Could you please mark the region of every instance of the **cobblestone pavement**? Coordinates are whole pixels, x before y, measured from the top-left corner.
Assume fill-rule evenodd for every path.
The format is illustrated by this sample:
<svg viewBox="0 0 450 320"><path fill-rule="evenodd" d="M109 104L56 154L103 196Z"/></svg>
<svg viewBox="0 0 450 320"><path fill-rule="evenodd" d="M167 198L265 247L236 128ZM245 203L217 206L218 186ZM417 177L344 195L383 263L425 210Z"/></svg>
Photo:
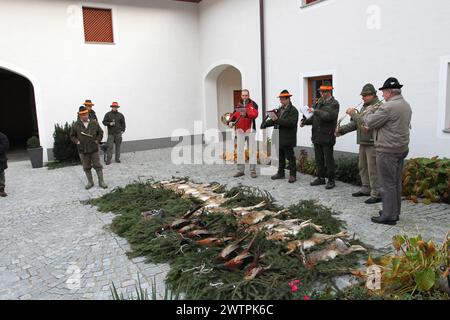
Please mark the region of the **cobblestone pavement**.
<svg viewBox="0 0 450 320"><path fill-rule="evenodd" d="M379 249L389 247L391 237L396 233L422 234L426 237L441 241L450 228L450 206L443 204L423 205L404 201L401 222L396 226L375 225L370 222L370 216L376 215L382 205L365 205L361 199L352 198L351 193L357 191L357 187L338 182L335 190L327 191L322 187L313 188L309 186L312 177L299 174L297 183L289 184L285 181L272 181L268 175L252 179L247 175L238 179L231 177L235 172L235 165L175 165L170 162L171 148L151 151L123 154L121 164L114 163L105 169L105 179L110 188L106 191L96 187L88 191L84 190L85 178L80 166L51 170L43 169L32 169L28 161L12 162L6 173L8 197L0 199L0 299L111 299L110 286L112 281L124 295L133 293L139 272L144 288L150 289L150 282L155 278L158 295L164 295L164 279L169 269L168 265L145 264L142 258L130 260L125 253L130 249L127 241L117 236L107 228L115 215L100 213L94 208L81 203L85 200L101 196L118 186L123 186L136 180L157 179L167 179L173 176L188 176L197 182L209 182L216 181L232 187L240 183L259 187L270 192L281 205L289 205L304 199L316 199L337 212L339 218L345 221L349 232L356 234L362 241Z"/></svg>

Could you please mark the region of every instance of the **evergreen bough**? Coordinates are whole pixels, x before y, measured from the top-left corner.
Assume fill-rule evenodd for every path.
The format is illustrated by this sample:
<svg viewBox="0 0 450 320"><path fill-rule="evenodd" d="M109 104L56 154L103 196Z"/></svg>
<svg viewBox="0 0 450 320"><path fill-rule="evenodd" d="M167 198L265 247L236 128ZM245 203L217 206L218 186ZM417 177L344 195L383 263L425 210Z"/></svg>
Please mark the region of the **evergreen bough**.
<svg viewBox="0 0 450 320"><path fill-rule="evenodd" d="M69 125L67 122L63 125L55 124L55 130L53 135L54 141L53 150L54 158L57 162L66 163L79 163L80 161L77 146L71 141L70 137L70 133L72 125Z"/></svg>

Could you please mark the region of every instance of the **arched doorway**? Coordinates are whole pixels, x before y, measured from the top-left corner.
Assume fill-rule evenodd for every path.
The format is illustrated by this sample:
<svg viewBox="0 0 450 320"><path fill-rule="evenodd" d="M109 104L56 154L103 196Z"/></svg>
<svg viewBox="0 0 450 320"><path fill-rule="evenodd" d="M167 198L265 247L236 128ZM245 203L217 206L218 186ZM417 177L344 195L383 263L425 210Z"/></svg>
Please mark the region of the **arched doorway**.
<svg viewBox="0 0 450 320"><path fill-rule="evenodd" d="M2 93L0 96L0 131L7 135L11 146L11 153L14 154L26 149L26 141L32 136L39 136L34 89L33 85L30 80L21 75L6 69L0 67L0 86Z"/></svg>
<svg viewBox="0 0 450 320"><path fill-rule="evenodd" d="M221 123L220 118L225 112L232 112L235 105L240 96L240 91L242 88L242 77L241 73L237 68L230 64L223 64L213 68L207 75L205 78L205 129L218 129L221 131L227 130L227 127Z"/></svg>

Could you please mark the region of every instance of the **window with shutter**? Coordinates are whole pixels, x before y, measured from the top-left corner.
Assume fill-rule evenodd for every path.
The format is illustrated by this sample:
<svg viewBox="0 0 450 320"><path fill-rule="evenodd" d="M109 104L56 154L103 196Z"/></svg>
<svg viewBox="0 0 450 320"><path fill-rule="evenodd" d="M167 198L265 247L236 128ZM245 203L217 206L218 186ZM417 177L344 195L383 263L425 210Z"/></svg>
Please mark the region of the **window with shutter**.
<svg viewBox="0 0 450 320"><path fill-rule="evenodd" d="M326 0L302 0L302 7L304 7L312 5L320 2L324 1Z"/></svg>
<svg viewBox="0 0 450 320"><path fill-rule="evenodd" d="M112 20L112 10L110 9L83 7L83 18L85 39L86 43L114 43L113 29Z"/></svg>

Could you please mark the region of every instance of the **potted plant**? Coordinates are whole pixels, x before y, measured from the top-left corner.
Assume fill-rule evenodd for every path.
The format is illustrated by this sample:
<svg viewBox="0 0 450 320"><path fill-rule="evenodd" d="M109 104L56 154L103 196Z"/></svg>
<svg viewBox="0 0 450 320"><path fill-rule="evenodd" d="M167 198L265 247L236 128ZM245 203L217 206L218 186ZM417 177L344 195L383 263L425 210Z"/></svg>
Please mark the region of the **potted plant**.
<svg viewBox="0 0 450 320"><path fill-rule="evenodd" d="M43 167L43 149L40 145L40 142L38 137L34 136L27 140L27 150L32 164L32 168L39 168Z"/></svg>

